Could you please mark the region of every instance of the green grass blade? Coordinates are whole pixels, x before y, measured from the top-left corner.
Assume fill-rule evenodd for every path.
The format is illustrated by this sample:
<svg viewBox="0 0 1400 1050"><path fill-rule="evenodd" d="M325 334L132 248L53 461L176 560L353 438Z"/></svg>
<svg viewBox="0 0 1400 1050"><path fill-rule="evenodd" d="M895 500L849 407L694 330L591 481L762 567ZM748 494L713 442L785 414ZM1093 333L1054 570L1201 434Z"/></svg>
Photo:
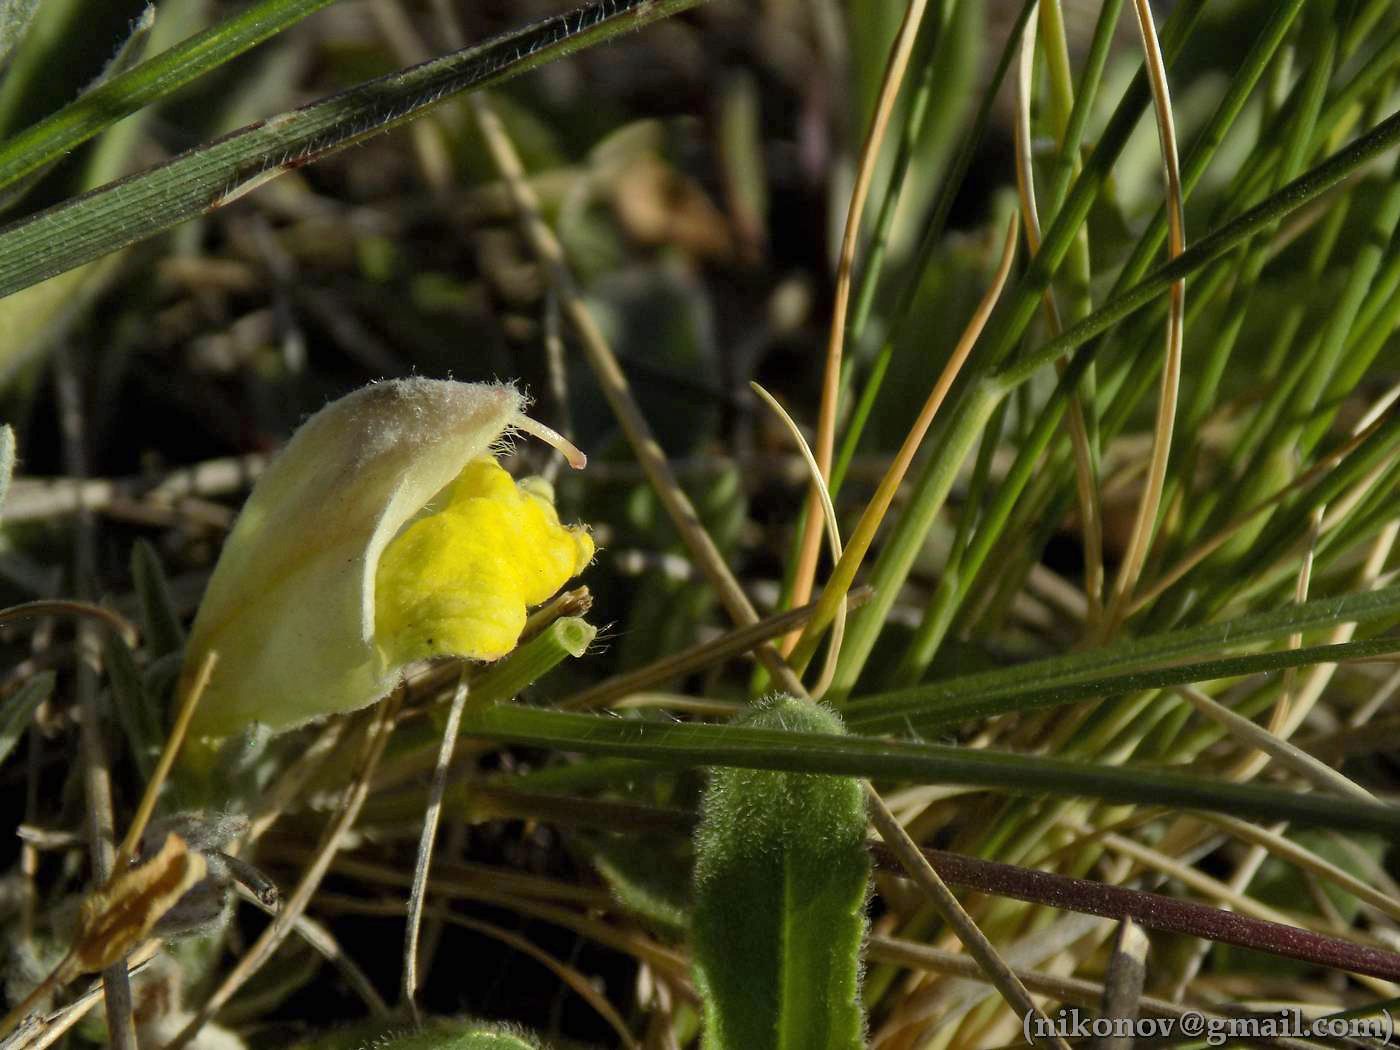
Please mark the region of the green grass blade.
<svg viewBox="0 0 1400 1050"><path fill-rule="evenodd" d="M325 6L334 0L265 0L118 75L48 117L0 143L0 189L7 188L25 176L43 169L124 117L156 101L259 44Z"/></svg>
<svg viewBox="0 0 1400 1050"><path fill-rule="evenodd" d="M1299 648L1129 672L1074 682L1051 682L1028 680L988 684L969 690L966 681L961 686L941 682L852 700L845 710L851 726L865 733L906 732L926 733L955 726L967 720L1054 706L1071 702L1188 683L1199 683L1296 667L1388 656L1400 652L1400 639L1383 639ZM1004 672L992 672L986 677L1001 677Z"/></svg>
<svg viewBox="0 0 1400 1050"><path fill-rule="evenodd" d="M1229 813L1238 817L1395 834L1400 832L1400 807L1288 791L1136 766L1118 766L878 738L769 730L746 726L656 722L564 713L502 704L466 714L463 735L517 744L590 754L637 758L672 767L721 766L806 773L824 773L934 784L963 785L1012 794L1100 799L1109 802Z"/></svg>
<svg viewBox="0 0 1400 1050"><path fill-rule="evenodd" d="M864 912L871 862L864 843L867 821L862 790L855 778L807 776L790 773L732 768L715 770L704 796L701 823L696 835L695 899L692 936L697 982L705 1009L705 1050L859 1050L863 1045L864 1018L859 995L860 952L866 925ZM781 733L797 731L839 736L844 730L829 710L781 696L763 704L744 723L755 728Z"/></svg>
<svg viewBox="0 0 1400 1050"><path fill-rule="evenodd" d="M141 622L147 650L152 657L159 657L182 650L185 640L184 629L160 558L154 547L146 540L138 540L133 547L131 559L131 572L141 611Z"/></svg>
<svg viewBox="0 0 1400 1050"><path fill-rule="evenodd" d="M1175 280L1187 277L1263 229L1275 223L1332 188L1353 172L1400 142L1400 115L1396 113L1250 210L1196 242L1175 259L1158 267L1141 281L1103 305L1093 313L1035 351L1006 368L997 377L1007 388L1017 386L1043 367L1064 356L1166 292Z"/></svg>
<svg viewBox="0 0 1400 1050"><path fill-rule="evenodd" d="M0 231L0 297L149 237L223 205L277 175L305 165L408 120L453 95L502 82L570 52L607 41L623 33L695 5L699 0L599 0L592 4L431 61L365 83L337 95L251 125L152 168L70 200Z"/></svg>
<svg viewBox="0 0 1400 1050"><path fill-rule="evenodd" d="M28 727L36 710L52 693L56 679L55 672L45 671L31 677L10 697L0 704L0 767L5 762Z"/></svg>

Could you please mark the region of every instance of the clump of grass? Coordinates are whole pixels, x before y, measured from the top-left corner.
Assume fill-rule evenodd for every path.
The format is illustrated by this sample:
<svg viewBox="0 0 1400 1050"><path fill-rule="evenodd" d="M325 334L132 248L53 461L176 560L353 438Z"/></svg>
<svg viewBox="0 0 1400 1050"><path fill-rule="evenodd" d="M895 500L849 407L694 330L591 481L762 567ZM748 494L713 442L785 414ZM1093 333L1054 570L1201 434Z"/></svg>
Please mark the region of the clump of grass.
<svg viewBox="0 0 1400 1050"><path fill-rule="evenodd" d="M1180 0L1163 16L1146 1L724 6L681 0L602 2L523 27L465 7L260 0L218 21L195 2L111 13L107 54L79 56L79 3L0 3L0 365L6 426L0 430L0 765L10 840L0 906L10 1047L729 1045L756 1025L746 991L832 974L829 1046L992 1048L1018 1040L1025 1011L1074 1004L1114 1018L1296 1006L1309 1015L1376 1013L1398 980L1391 714L1400 641L1400 423L1394 331L1400 320L1400 16L1386 0ZM497 664L427 663L376 706L277 736L251 726L162 787L192 698L177 692L186 629L242 496L302 415L367 380L414 373L522 380L540 417L592 454L587 472L553 477L564 519L590 521L602 552L575 587L533 612L518 650ZM829 853L845 874L830 930L804 927L800 886ZM751 380L813 441L807 457L747 390ZM112 900L141 902L139 921L104 925ZM831 807L800 800L840 798L840 842L823 832ZM189 832L143 846L145 822ZM523 1025L528 1032L450 1020L465 1013ZM74 951L102 976L85 988Z"/></svg>

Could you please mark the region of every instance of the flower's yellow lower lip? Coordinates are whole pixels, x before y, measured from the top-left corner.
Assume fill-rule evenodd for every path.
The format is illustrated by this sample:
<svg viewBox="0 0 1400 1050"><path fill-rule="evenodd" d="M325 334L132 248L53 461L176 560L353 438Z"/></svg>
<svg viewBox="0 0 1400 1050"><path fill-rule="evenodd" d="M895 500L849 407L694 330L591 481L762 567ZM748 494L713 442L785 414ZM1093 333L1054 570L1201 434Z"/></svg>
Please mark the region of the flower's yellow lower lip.
<svg viewBox="0 0 1400 1050"><path fill-rule="evenodd" d="M513 649L524 626L527 608L547 600L592 558L593 545L585 530L561 526L548 494L533 486L520 485L489 456L470 463L435 501L432 510L406 526L381 554L375 581L375 641L387 665L397 667L418 659L447 655L482 660L497 659Z"/></svg>

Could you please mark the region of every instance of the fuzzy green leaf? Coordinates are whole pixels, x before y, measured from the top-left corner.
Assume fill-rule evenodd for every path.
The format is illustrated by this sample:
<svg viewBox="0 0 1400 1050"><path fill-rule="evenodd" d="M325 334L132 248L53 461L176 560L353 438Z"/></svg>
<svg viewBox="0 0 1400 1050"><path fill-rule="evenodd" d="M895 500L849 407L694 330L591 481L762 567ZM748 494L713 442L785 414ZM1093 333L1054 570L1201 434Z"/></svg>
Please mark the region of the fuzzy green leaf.
<svg viewBox="0 0 1400 1050"><path fill-rule="evenodd" d="M531 1036L513 1027L477 1022L459 1022L435 1021L416 1033L389 1028L382 1022L373 1022L298 1043L292 1050L542 1050L542 1044Z"/></svg>
<svg viewBox="0 0 1400 1050"><path fill-rule="evenodd" d="M697 839L693 936L697 981L704 1002L706 1050L854 1050L862 1045L864 1022L859 992L860 949L866 926L864 910L870 863L864 843L866 820L862 790L854 778L734 769L716 770L706 791ZM843 733L839 718L828 710L783 696L762 702L744 723L759 730Z"/></svg>

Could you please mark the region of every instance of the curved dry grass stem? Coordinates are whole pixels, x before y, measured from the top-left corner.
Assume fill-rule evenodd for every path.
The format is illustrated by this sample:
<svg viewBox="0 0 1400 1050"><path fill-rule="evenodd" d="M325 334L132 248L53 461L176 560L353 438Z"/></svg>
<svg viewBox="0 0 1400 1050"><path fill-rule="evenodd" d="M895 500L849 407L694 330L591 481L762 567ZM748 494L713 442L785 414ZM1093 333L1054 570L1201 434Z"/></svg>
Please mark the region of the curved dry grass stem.
<svg viewBox="0 0 1400 1050"><path fill-rule="evenodd" d="M47 599L27 602L0 610L0 626L33 620L41 620L56 616L74 616L101 623L117 632L133 648L139 640L139 631L132 622L114 611L90 602L62 599Z"/></svg>
<svg viewBox="0 0 1400 1050"><path fill-rule="evenodd" d="M416 1001L419 937L426 887L434 844L440 820L448 773L468 694L467 668L464 663L450 704L433 774L427 806L425 810L408 905L403 958L401 997L415 1023L421 1022Z"/></svg>
<svg viewBox="0 0 1400 1050"><path fill-rule="evenodd" d="M814 452L822 478L829 478L832 466L842 358L855 255L858 246L862 216L883 143L926 6L926 0L909 0L886 67L873 118L862 150L849 205L837 268L832 319L829 331ZM813 592L821 535L819 488L814 486L809 499L807 516L794 574L790 606L805 604ZM795 633L783 642L782 651L790 654L801 637Z"/></svg>
<svg viewBox="0 0 1400 1050"><path fill-rule="evenodd" d="M441 909L434 912L435 916L448 923L491 937L529 956L547 968L563 981L591 1006L617 1034L623 1046L631 1050L635 1050L639 1044L615 1009L586 976L556 959L524 937L494 925Z"/></svg>
<svg viewBox="0 0 1400 1050"><path fill-rule="evenodd" d="M833 564L838 563L843 553L838 521L826 481L812 451L794 420L769 392L756 382L751 381L750 386L762 398L788 429L811 475L812 483L818 495L825 522L825 530ZM833 622L831 642L827 651L821 676L817 683L810 691L810 698L816 702L824 696L834 677L844 633L847 609L847 597L843 595Z"/></svg>
<svg viewBox="0 0 1400 1050"><path fill-rule="evenodd" d="M338 970L348 986L357 994L371 1013L378 1017L388 1017L392 1011L366 974L345 950L326 926L302 914L295 922L294 930L303 941ZM240 898L272 917L276 916L276 907L268 905L254 892L242 884L235 883L235 891Z"/></svg>
<svg viewBox="0 0 1400 1050"><path fill-rule="evenodd" d="M850 588L865 556L930 426L978 339L1007 281L1015 255L1019 219L1013 218L1006 233L997 272L939 376L923 407L853 531L846 548L822 591L817 611L809 621L793 654L791 664L799 673L813 654L823 632L832 619L842 598Z"/></svg>
<svg viewBox="0 0 1400 1050"><path fill-rule="evenodd" d="M1082 401L1077 392L1069 399L1067 420L1076 472L1076 492L1083 528L1086 625L1092 631L1100 619L1104 573L1102 527L1097 482ZM1032 152L1030 110L1037 22L1032 17L1024 28L1018 63L1015 144L1017 186L1029 255L1033 257L1039 253L1042 239L1036 196ZM1061 334L1063 325L1053 289L1047 286L1043 299L1046 324L1051 339ZM1056 362L1057 371L1063 372L1068 359L1062 358Z"/></svg>
<svg viewBox="0 0 1400 1050"><path fill-rule="evenodd" d="M1185 315L1185 281L1182 277L1170 285L1168 325L1153 446L1146 481L1138 505L1134 525L1104 618L1104 635L1111 635L1125 618L1151 543L1163 491L1178 402ZM1165 67L1148 0L1133 0L1154 104L1166 188L1168 225L1168 257L1173 260L1185 250L1184 209L1175 125Z"/></svg>

